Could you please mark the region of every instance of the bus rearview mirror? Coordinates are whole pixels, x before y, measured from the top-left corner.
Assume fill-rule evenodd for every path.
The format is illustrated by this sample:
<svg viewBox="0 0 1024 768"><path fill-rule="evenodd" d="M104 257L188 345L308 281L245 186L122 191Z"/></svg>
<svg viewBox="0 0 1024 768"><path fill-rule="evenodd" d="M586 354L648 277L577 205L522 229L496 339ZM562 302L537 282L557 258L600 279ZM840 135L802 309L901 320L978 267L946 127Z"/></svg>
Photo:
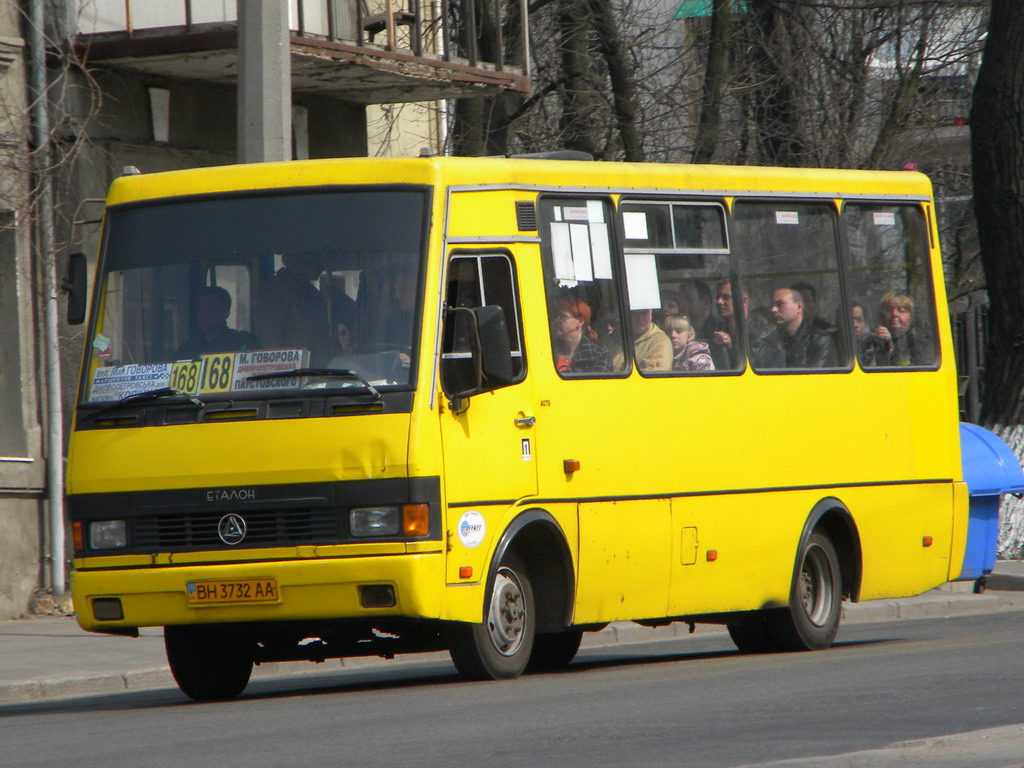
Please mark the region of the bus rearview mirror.
<svg viewBox="0 0 1024 768"><path fill-rule="evenodd" d="M79 325L85 320L87 305L87 259L85 253L72 253L68 257L62 288L67 294L67 303L66 322L70 325Z"/></svg>

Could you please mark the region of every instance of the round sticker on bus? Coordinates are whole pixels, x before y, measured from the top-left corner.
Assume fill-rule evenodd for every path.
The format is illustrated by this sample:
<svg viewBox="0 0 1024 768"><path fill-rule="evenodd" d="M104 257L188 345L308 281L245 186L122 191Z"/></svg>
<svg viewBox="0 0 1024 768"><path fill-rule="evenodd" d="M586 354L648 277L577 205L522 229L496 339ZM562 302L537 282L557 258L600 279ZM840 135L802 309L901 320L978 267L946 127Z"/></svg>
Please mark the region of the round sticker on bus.
<svg viewBox="0 0 1024 768"><path fill-rule="evenodd" d="M466 548L474 548L480 545L485 537L486 529L486 524L482 515L478 512L474 510L469 510L462 515L458 524L458 535L461 542Z"/></svg>

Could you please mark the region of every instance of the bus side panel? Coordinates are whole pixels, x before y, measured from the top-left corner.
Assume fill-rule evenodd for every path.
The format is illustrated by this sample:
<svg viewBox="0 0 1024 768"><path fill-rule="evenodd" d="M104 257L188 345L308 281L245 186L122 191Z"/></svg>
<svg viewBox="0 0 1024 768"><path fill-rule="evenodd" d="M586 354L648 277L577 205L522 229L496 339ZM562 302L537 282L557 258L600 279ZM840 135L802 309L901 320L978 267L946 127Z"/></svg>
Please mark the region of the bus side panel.
<svg viewBox="0 0 1024 768"><path fill-rule="evenodd" d="M807 492L799 494L775 493L674 498L672 506L673 551L669 616L757 609L786 604L790 588L795 552L807 512L818 498Z"/></svg>
<svg viewBox="0 0 1024 768"><path fill-rule="evenodd" d="M598 623L608 621L664 617L667 613L667 602L669 579L669 554L671 547L671 502L667 499L579 504L580 557L579 564L579 580L574 621L578 623Z"/></svg>
<svg viewBox="0 0 1024 768"><path fill-rule="evenodd" d="M863 573L860 600L916 595L944 583L948 578L953 530L950 523L953 516L951 483L925 485L910 485L852 489L844 493L863 541Z"/></svg>

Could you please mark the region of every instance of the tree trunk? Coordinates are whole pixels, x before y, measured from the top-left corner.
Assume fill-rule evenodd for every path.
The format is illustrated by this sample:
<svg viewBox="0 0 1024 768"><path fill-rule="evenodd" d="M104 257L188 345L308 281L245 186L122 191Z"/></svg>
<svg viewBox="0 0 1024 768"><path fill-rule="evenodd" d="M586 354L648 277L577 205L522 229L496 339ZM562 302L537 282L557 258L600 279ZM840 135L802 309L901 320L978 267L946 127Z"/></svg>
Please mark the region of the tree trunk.
<svg viewBox="0 0 1024 768"><path fill-rule="evenodd" d="M600 48L608 70L616 124L622 143L625 161L641 162L645 159L637 128L637 117L635 88L626 61L617 23L609 0L589 0L591 16L598 39Z"/></svg>
<svg viewBox="0 0 1024 768"><path fill-rule="evenodd" d="M793 44L779 0L749 0L750 19L755 31L753 58L756 86L753 96L753 109L760 150L764 161L774 165L795 166L803 164L806 148L800 127L800 111L793 80L801 74L795 71Z"/></svg>
<svg viewBox="0 0 1024 768"><path fill-rule="evenodd" d="M693 163L710 163L717 145L721 113L721 105L728 75L729 32L731 17L731 7L733 0L714 0L712 12L709 47L701 101L701 111L697 129L697 136L692 156Z"/></svg>
<svg viewBox="0 0 1024 768"><path fill-rule="evenodd" d="M1020 457L1024 451L1024 307L1024 4L1017 0L993 0L988 35L971 107L971 137L975 207L982 258L990 300L990 339L987 353L982 423L1002 437ZM1013 499L1006 504L1000 530L1000 554L1020 558L1024 540L1024 505Z"/></svg>
<svg viewBox="0 0 1024 768"><path fill-rule="evenodd" d="M596 101L590 77L590 64L587 47L589 26L587 5L576 0L562 0L559 8L558 19L562 66L566 86L562 90L562 108L560 120L560 131L566 149L582 151L597 156L598 150L592 125L596 111Z"/></svg>

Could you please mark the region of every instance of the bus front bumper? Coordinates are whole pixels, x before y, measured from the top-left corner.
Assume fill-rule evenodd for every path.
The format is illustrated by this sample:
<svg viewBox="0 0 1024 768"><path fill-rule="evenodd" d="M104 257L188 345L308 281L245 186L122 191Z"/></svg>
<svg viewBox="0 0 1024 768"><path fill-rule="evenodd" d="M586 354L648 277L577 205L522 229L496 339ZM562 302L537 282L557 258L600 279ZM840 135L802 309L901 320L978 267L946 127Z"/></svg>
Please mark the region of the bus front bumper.
<svg viewBox="0 0 1024 768"><path fill-rule="evenodd" d="M438 618L444 581L443 556L439 553L397 555L388 557L319 559L77 571L72 574L72 595L79 624L88 631L117 633L139 627L236 622L259 622L387 616Z"/></svg>

